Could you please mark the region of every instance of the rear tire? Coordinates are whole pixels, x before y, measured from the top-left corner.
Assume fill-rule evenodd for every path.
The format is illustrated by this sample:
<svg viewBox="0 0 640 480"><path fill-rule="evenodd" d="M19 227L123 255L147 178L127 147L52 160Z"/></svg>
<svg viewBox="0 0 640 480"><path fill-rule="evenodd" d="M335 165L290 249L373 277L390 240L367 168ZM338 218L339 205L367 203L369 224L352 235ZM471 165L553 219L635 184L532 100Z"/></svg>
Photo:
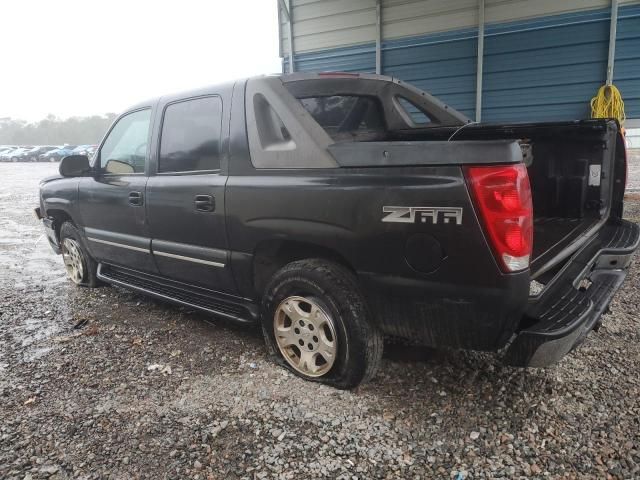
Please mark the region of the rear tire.
<svg viewBox="0 0 640 480"><path fill-rule="evenodd" d="M98 287L101 284L97 277L97 263L88 252L83 239L78 230L71 222L64 222L61 227L60 232L60 241L63 258L69 279L77 285L92 288Z"/></svg>
<svg viewBox="0 0 640 480"><path fill-rule="evenodd" d="M307 259L290 263L278 271L272 278L265 291L262 304L262 330L270 353L277 361L302 378L327 384L342 389L350 389L373 377L381 361L383 346L383 335L373 323L355 276L348 269L336 263L320 259Z"/></svg>

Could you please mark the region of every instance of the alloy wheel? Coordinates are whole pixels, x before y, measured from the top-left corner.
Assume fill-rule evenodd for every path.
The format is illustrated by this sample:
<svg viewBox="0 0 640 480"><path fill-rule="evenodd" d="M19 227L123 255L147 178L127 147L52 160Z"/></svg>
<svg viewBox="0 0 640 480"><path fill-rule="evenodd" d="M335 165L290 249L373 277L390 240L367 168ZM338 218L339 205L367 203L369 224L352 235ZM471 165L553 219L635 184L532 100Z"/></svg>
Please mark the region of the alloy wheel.
<svg viewBox="0 0 640 480"><path fill-rule="evenodd" d="M292 296L283 300L277 308L274 317L274 331L276 342L281 353L290 366L305 376L314 377L319 377L326 374L331 368L335 362L338 346L335 326L332 318L316 299L297 296Z"/></svg>
<svg viewBox="0 0 640 480"><path fill-rule="evenodd" d="M64 238L62 245L62 254L64 263L68 276L74 283L79 285L82 281L84 277L84 269L83 254L77 241L71 238Z"/></svg>

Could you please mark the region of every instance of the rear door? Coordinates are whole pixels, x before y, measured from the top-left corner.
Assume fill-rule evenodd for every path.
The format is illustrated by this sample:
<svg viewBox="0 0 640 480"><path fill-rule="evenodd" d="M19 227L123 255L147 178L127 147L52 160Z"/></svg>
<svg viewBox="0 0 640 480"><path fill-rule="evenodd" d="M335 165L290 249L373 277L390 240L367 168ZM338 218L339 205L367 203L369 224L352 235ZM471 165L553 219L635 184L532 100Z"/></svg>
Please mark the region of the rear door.
<svg viewBox="0 0 640 480"><path fill-rule="evenodd" d="M159 114L160 124L155 173L149 178L147 186L147 212L154 259L161 274L174 280L196 285L227 293L234 293L236 289L230 268L225 221L225 187L227 176L221 169L222 147L223 103L221 97L216 95L208 95L194 98L182 99L168 103Z"/></svg>
<svg viewBox="0 0 640 480"><path fill-rule="evenodd" d="M150 250L150 237L145 221L145 189L147 181L148 157L150 139L152 112L152 108L144 108L124 114L112 127L96 156L95 165L96 176L82 179L79 188L79 205L85 233L91 253L98 261L126 267L147 272L157 272Z"/></svg>

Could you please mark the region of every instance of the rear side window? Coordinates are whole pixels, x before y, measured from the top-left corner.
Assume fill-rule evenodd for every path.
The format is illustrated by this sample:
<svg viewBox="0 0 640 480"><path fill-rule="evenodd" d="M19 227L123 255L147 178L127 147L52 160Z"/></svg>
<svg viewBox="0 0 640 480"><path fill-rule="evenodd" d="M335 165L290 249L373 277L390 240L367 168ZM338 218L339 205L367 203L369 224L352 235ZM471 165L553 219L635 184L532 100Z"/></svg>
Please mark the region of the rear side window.
<svg viewBox="0 0 640 480"><path fill-rule="evenodd" d="M222 117L222 103L220 97L214 96L183 101L171 104L166 107L163 119L158 172L177 172L218 170L220 166L220 140Z"/></svg>
<svg viewBox="0 0 640 480"><path fill-rule="evenodd" d="M254 111L256 115L256 125L261 145L264 150L290 150L295 149L296 145L277 112L273 108L262 94L257 93L254 97Z"/></svg>
<svg viewBox="0 0 640 480"><path fill-rule="evenodd" d="M334 140L344 139L345 136L355 136L370 133L383 133L385 129L385 121L383 111L379 101L376 97L351 95L335 95L300 98L299 100L315 121L319 123Z"/></svg>

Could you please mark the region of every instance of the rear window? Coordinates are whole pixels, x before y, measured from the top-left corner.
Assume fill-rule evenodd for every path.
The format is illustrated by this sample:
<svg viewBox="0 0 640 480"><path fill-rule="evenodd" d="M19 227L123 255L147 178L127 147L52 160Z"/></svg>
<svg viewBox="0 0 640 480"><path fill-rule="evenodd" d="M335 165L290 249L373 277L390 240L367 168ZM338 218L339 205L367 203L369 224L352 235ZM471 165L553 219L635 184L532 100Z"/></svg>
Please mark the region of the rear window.
<svg viewBox="0 0 640 480"><path fill-rule="evenodd" d="M384 133L386 129L383 111L378 98L369 96L343 95L334 95L330 96L320 96L301 98L299 100L315 121L319 123L334 140L343 139L350 136L360 136L364 134L373 134Z"/></svg>

